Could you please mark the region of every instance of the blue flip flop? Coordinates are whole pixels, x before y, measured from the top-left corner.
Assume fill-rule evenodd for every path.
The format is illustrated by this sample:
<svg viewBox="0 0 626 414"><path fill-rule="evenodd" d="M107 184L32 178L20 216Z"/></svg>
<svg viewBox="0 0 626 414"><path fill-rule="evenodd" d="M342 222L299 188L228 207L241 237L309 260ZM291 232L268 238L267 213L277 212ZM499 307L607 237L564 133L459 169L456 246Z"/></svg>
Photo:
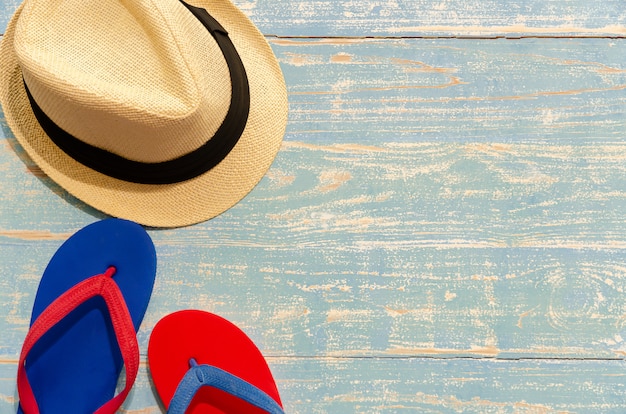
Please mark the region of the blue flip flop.
<svg viewBox="0 0 626 414"><path fill-rule="evenodd" d="M156 256L154 246L146 231L136 223L118 219L107 219L90 225L77 232L60 247L50 261L40 281L32 312L31 326L24 342L18 368L18 391L20 398L18 413L42 412L47 413L114 413L121 404L132 386L138 369L139 353L136 334L145 313L152 292L156 271ZM123 366L126 372L126 387L115 396L116 386Z"/></svg>

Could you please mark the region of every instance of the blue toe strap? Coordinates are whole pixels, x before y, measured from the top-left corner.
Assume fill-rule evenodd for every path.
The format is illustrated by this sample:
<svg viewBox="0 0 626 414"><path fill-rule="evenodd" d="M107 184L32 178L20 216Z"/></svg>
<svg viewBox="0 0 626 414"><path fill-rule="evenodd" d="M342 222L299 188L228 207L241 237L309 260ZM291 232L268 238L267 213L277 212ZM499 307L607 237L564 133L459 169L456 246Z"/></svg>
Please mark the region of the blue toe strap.
<svg viewBox="0 0 626 414"><path fill-rule="evenodd" d="M198 365L193 358L190 362L190 368L180 382L172 399L167 414L184 414L195 395L201 387L206 386L217 388L251 404L271 414L284 414L283 410L273 398L257 387L244 380L216 367L207 365Z"/></svg>

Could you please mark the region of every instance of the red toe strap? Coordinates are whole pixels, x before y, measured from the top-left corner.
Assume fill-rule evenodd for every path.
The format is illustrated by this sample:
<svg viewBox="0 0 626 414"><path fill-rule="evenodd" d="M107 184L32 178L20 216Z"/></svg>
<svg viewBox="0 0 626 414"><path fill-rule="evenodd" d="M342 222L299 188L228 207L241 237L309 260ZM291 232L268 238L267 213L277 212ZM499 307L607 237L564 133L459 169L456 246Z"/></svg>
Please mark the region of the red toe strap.
<svg viewBox="0 0 626 414"><path fill-rule="evenodd" d="M94 297L99 296L103 298L107 306L125 367L126 379L125 389L99 408L95 414L113 414L121 405L132 387L138 371L139 361L139 349L134 326L123 296L118 286L111 277L115 272L115 267L110 267L105 273L88 278L74 286L60 296L45 309L34 322L26 336L19 360L17 376L17 385L21 408L27 414L39 414L39 409L26 374L25 361L31 349L43 335L81 304Z"/></svg>

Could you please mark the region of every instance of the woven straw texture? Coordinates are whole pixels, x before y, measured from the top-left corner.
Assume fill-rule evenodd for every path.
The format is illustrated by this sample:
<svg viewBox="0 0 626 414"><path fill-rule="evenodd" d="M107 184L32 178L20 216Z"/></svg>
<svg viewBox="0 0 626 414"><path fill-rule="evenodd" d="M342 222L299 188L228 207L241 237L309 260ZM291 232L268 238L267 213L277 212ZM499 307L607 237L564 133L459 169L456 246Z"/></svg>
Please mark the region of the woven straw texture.
<svg viewBox="0 0 626 414"><path fill-rule="evenodd" d="M238 143L225 159L207 173L181 183L162 185L135 184L112 178L92 170L73 160L52 143L35 119L24 88L24 78L39 105L63 129L89 143L134 160L149 162L164 161L192 151L210 138L221 123L230 105L230 81L227 67L218 46L205 29L178 0L27 0L15 13L0 44L0 99L7 121L18 141L37 165L52 179L77 198L107 214L155 227L177 227L205 221L227 210L248 194L264 175L278 152L287 123L287 93L280 67L269 45L250 20L228 0L192 0L189 4L204 8L226 29L244 64L250 85L250 112L245 129Z"/></svg>

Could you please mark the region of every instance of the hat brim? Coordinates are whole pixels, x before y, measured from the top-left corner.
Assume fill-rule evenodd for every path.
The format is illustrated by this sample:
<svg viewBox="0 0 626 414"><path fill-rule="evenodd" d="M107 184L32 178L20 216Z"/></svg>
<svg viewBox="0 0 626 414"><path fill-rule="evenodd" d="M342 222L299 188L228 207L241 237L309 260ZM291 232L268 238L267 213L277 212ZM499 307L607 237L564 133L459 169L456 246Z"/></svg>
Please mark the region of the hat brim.
<svg viewBox="0 0 626 414"><path fill-rule="evenodd" d="M268 43L252 22L228 0L191 0L189 4L206 9L227 31L243 62L250 86L250 110L245 130L233 150L215 167L202 175L180 183L160 185L131 183L110 177L82 165L59 149L42 129L34 115L25 90L21 72L13 45L15 26L23 6L19 7L10 21L0 44L0 100L7 122L20 145L45 174L71 194L87 204L109 215L134 221L151 227L180 227L205 221L222 213L237 203L251 191L266 173L278 152L286 128L288 108L286 87L280 67Z"/></svg>

